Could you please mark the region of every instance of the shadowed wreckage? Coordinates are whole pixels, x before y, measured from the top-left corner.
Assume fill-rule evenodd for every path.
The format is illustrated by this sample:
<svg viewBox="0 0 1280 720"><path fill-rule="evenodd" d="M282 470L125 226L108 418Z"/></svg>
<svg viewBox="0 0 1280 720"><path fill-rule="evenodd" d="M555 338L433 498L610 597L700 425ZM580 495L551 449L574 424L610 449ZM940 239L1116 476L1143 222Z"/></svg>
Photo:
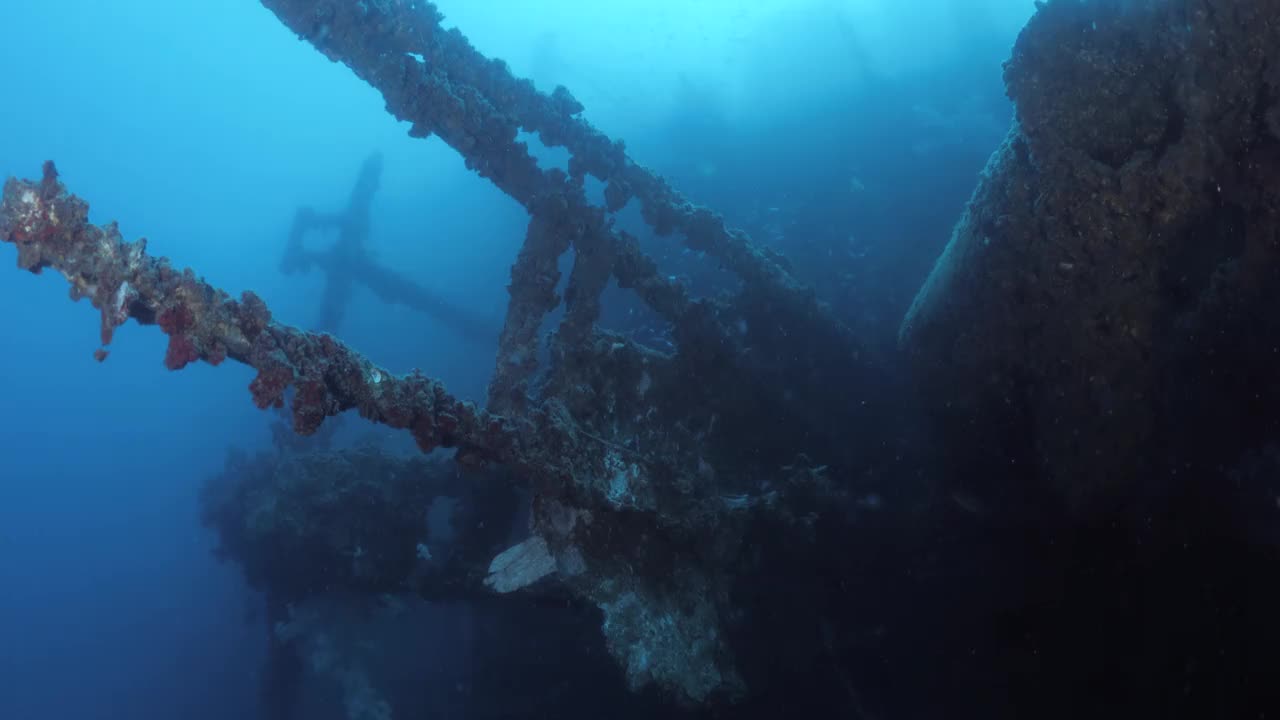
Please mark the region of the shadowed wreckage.
<svg viewBox="0 0 1280 720"><path fill-rule="evenodd" d="M582 118L583 108L564 87L546 95L478 52L427 3L263 0L286 26L382 93L388 110L418 137L438 136L530 214L526 238L511 270L510 299L485 407L464 402L421 373L395 377L330 335L280 325L252 292L235 299L106 227L87 224L87 204L67 192L50 163L40 181L9 180L0 209L0 237L16 246L20 268L59 271L101 313L102 359L115 328L131 318L168 334L167 367L229 359L255 368L251 398L261 408L289 406L293 430L307 436L344 411L410 433L424 452L450 447L454 462L392 458L369 448L235 459L204 490L205 519L286 628L304 625L291 610L333 587L364 597L400 594L491 609L505 644L542 634L578 648L529 683L591 668L603 711L623 717L610 681L640 694L625 712L754 717L832 712L851 717L1075 717L1082 712L1198 717L1280 706L1280 695L1258 670L1275 658L1277 576L1278 387L1274 370L1280 261L1280 1L1043 2L1004 67L1017 119L983 174L962 219L903 322L897 349L861 342L791 271L785 259L681 195ZM659 272L637 239L614 226L614 214L633 202L657 235L675 234L738 278L735 290L704 298ZM668 324L675 349L663 352L596 325L608 281L634 293ZM918 500L866 523L847 522L868 477L918 492ZM540 168L517 132L569 151L568 172ZM563 302L564 314L539 365L540 325ZM370 690L347 666L338 677L349 698ZM604 184L604 207L588 202L587 179ZM563 298L558 260L573 251ZM617 664L604 670L590 658L605 651Z"/></svg>

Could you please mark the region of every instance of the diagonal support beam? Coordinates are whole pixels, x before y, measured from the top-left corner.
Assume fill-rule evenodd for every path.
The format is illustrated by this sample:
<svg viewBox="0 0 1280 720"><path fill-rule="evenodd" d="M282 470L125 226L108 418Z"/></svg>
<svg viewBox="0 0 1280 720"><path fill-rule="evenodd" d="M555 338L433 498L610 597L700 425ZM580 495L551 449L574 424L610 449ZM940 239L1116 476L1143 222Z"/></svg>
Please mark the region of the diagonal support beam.
<svg viewBox="0 0 1280 720"><path fill-rule="evenodd" d="M807 345L823 348L825 366L857 365L864 349L817 298L790 275L779 256L755 245L743 231L731 229L715 212L692 204L655 174L629 159L621 142L612 141L579 116L584 108L562 87L549 95L538 92L530 81L516 78L502 61L483 57L458 30L443 30L441 12L430 2L399 0L354 3L331 0L261 0L284 23L333 61L345 64L383 95L389 113L412 125L411 136L437 135L463 156L467 164L535 215L550 212L569 237L586 238L625 267L614 268L621 284L636 281L619 274L639 268L630 251L607 246L628 245L606 213L588 203L582 188L588 173L605 182L608 210L617 211L633 198L640 202L643 217L661 235L680 230L691 248L707 252L744 280L740 305L751 315L750 327L785 327L811 337ZM542 255L563 249L563 243L545 243L533 232L513 272L508 317L490 398L520 406L517 396L533 371L527 365L536 348L526 340L538 314L559 302L554 296L556 273L546 271L556 258ZM715 312L708 306L684 307L700 311L671 319L679 337L697 338L700 347L732 347L731 332L706 318ZM537 133L545 145L566 147L570 152L569 173L541 170L525 144L517 140L520 129ZM581 321L595 304L578 297L582 310L574 319ZM662 280L650 276L643 281L648 291ZM657 293L669 299L679 294L667 288ZM578 286L603 287L585 280ZM813 369L796 368L797 376Z"/></svg>
<svg viewBox="0 0 1280 720"><path fill-rule="evenodd" d="M41 181L7 180L0 202L0 240L17 246L19 266L35 274L51 268L69 281L74 299L88 298L100 314L103 346L96 355L103 360L114 330L131 318L145 325L157 325L170 337L165 365L176 370L200 359L215 365L230 359L258 370L249 388L258 407L281 406L290 387L295 431L310 435L328 417L352 408L371 421L410 431L424 452L439 447L459 447L460 461L481 460L510 465L533 489L531 540L489 567L489 587L497 592L521 590L554 573L573 595L599 606L609 619L603 627L610 649L624 666L639 669L628 678L637 687L656 681L700 702L717 692L735 692L740 682L718 626L718 575L702 568L698 555L683 551L698 528L672 525L681 510L692 517L724 514L724 522L708 524L721 530L742 525L744 508L769 508L763 500L725 504L714 495L679 498L665 513L658 509L651 464L637 454L580 428L560 403L549 400L513 419L497 416L452 397L441 384L416 372L396 378L329 335L304 331L275 322L263 301L248 291L237 300L186 270L176 271L166 259L147 255L145 240L125 242L114 224L99 227L88 223L88 205L65 190L52 163L47 163ZM682 580L673 586L651 585L642 570L649 567L681 568ZM700 638L695 644L671 643L668 631L653 628L673 628L683 636ZM618 545L616 532L648 539Z"/></svg>
<svg viewBox="0 0 1280 720"><path fill-rule="evenodd" d="M457 30L446 31L441 25L443 16L433 3L407 0L355 3L328 0L262 0L282 21L332 60L342 62L383 94L391 114L414 125L411 134L424 137L434 133L465 157L469 165L531 211L538 196L565 195L557 178L540 170L524 144L516 141L519 128L537 134L547 147L564 147L571 153L570 175L578 184L587 173L610 184L605 196L611 210L620 209L632 196L640 201L645 219L662 235L677 230L685 234L690 245L715 257L748 282L770 286L780 293L794 291L794 281L773 255L755 246L743 231L730 229L714 211L694 205L657 175L628 158L623 143L611 140L579 115L584 107L562 86L549 95L539 92L529 80L515 77L503 61L485 57Z"/></svg>
<svg viewBox="0 0 1280 720"><path fill-rule="evenodd" d="M452 396L440 383L417 372L397 378L329 335L308 332L273 321L265 302L249 291L236 300L188 270L176 271L166 259L147 255L145 240L125 242L114 223L100 227L88 223L88 204L65 190L52 163L46 163L42 181L8 180L0 204L0 240L17 246L19 266L36 274L49 267L71 282L73 299L88 298L100 312L102 346L95 355L102 361L115 329L131 318L142 324L157 324L169 337L165 365L176 370L200 359L215 365L228 359L248 365L259 371L249 388L258 407L283 406L287 388L293 387L292 408L295 431L312 434L326 418L353 408L368 420L411 432L424 452L437 447L461 447L480 458L519 465L525 442L515 422L490 414Z"/></svg>

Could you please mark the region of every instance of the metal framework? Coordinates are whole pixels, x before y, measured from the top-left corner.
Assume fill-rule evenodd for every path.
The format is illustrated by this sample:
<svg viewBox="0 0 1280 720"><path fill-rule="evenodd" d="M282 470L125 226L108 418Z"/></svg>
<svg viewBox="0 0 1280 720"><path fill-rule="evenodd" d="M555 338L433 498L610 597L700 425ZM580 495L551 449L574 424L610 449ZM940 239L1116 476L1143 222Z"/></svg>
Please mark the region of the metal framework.
<svg viewBox="0 0 1280 720"><path fill-rule="evenodd" d="M582 118L583 107L562 87L547 95L512 75L504 63L481 56L429 3L400 1L265 0L282 22L383 93L390 113L411 123L414 136L437 135L531 215L525 242L511 270L510 297L486 409L461 401L424 374L395 377L331 336L281 325L252 292L236 298L146 252L145 241L125 242L115 226L90 226L85 203L65 190L51 162L40 181L8 181L0 211L0 236L19 247L19 266L34 272L54 268L101 312L102 360L114 329L129 319L159 326L169 337L166 366L175 370L200 359L216 365L228 358L258 370L249 390L259 408L280 407L289 399L295 431L312 434L326 418L352 409L371 421L410 431L423 451L457 447L460 462L509 464L528 483L533 499L530 539L494 558L477 591L507 593L554 577L574 595L603 609L608 644L637 688L653 681L694 702L742 687L721 627L742 538L760 520L804 534L832 486L826 469L850 463L844 435L852 417L864 423L876 409L851 400L869 384L870 357L816 297L793 278L780 256L758 246L712 211L691 203ZM614 227L611 216L631 201L660 236L676 232L741 279L741 290L727 297L693 298L689 289L661 275L634 238ZM678 348L665 354L596 327L602 294L611 276L669 322ZM564 297L565 315L550 341L551 365L538 368L538 328L558 303L558 258L572 248L575 257ZM570 152L569 171L543 170L517 136L521 129ZM588 174L604 182L607 208L589 204L583 187ZM308 257L298 241L310 222L298 224L286 265L299 268ZM753 457L737 450L744 444L758 449Z"/></svg>

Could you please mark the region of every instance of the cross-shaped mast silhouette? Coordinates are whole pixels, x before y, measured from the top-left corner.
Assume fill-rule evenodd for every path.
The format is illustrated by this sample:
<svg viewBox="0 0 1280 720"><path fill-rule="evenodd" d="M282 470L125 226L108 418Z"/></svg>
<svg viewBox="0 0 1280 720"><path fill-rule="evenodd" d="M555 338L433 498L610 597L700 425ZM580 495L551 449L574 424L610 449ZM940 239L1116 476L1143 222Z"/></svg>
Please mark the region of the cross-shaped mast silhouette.
<svg viewBox="0 0 1280 720"><path fill-rule="evenodd" d="M366 244L370 227L372 199L379 187L382 168L382 155L374 152L365 160L345 210L337 213L321 213L304 206L297 211L280 268L286 274L308 271L315 266L328 275L320 305L316 329L334 334L341 328L355 285L364 285L384 302L403 305L427 315L465 339L481 342L494 341L497 336L497 327L449 301L408 277L377 263L369 254ZM337 240L326 250L307 249L304 241L309 232L337 230Z"/></svg>

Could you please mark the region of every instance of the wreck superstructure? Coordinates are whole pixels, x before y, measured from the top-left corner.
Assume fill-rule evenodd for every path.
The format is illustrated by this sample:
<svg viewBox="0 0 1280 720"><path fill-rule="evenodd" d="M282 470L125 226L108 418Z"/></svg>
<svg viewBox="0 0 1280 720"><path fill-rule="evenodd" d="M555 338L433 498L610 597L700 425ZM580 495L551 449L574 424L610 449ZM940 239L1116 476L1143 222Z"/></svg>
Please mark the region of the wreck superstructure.
<svg viewBox="0 0 1280 720"><path fill-rule="evenodd" d="M509 302L485 407L463 401L423 374L393 376L332 336L284 326L251 292L235 298L123 239L115 226L89 225L86 205L64 189L51 163L40 181L9 181L0 208L0 237L16 245L21 268L59 271L101 314L102 360L115 328L131 318L168 334L167 367L231 359L258 371L249 389L259 408L290 406L293 428L306 436L343 411L410 433L424 452L449 447L477 481L378 483L347 473L329 495L293 496L291 510L320 533L335 501L370 495L388 533L362 539L360 548L386 543L340 583L370 592L412 585L421 596L487 602L496 597L553 597L598 610L607 647L635 690L655 685L690 707L749 697L770 679L746 648L778 639L742 619L785 607L812 653L839 667L837 574L823 556L849 537L823 523L847 511L856 482L893 447L900 381L893 358L861 343L789 270L786 260L687 199L583 119L583 108L564 87L545 94L477 51L429 3L401 1L263 0L286 26L381 92L390 114L411 124L413 136L438 136L530 215L525 241L512 267ZM1267 443L1275 392L1267 353L1280 335L1267 310L1276 266L1273 161L1280 138L1275 96L1280 5L1273 2L1054 2L1045 3L1020 38L1005 73L1018 120L992 160L950 244L903 323L902 342L913 385L933 425L940 487L966 493L956 504L1000 531L1022 532L1047 512L1054 533L1119 497L1128 501L1172 471L1211 476ZM736 291L704 298L659 271L638 240L614 226L614 215L633 202L657 235L675 234L735 275ZM464 538L465 553L434 552L396 512L468 495L460 510L504 526L524 503L530 533L511 548L496 534ZM675 349L663 352L597 326L602 294L610 281L634 293L669 325ZM317 580L286 560L254 565L259 583L304 596ZM233 515L218 527L238 535L244 556L269 557L280 536L244 525ZM568 171L542 169L519 137L521 130L569 153ZM540 366L540 326L561 303L565 313L546 345L550 362ZM289 476L326 484L322 470L306 465ZM574 260L561 298L559 262L570 251ZM589 201L588 178L603 185L603 205ZM771 579L795 590L759 589Z"/></svg>

